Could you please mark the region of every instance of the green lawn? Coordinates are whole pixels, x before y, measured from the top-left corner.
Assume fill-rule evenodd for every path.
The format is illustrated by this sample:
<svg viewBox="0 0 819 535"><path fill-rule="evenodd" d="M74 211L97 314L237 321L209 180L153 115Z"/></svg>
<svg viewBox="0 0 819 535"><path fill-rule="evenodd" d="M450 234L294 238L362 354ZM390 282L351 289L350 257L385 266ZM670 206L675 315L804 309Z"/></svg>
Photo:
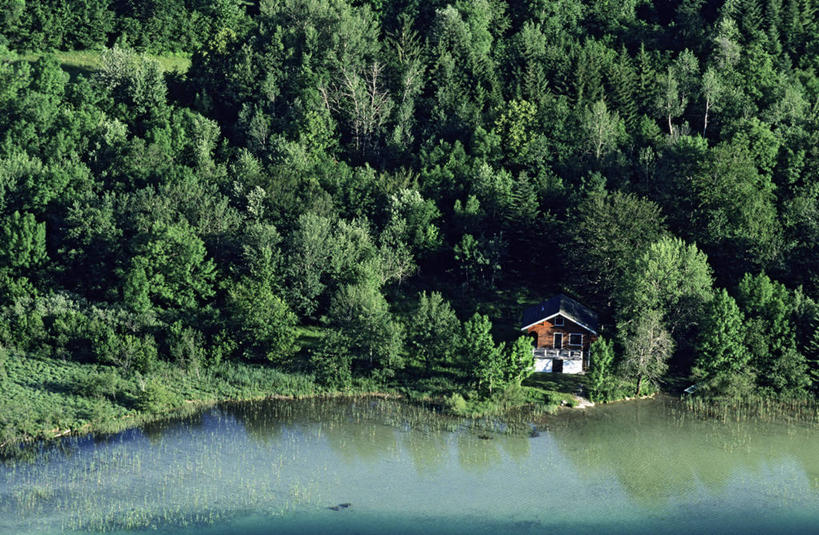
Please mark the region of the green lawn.
<svg viewBox="0 0 819 535"><path fill-rule="evenodd" d="M524 381L523 385L549 390L577 393L581 389L586 390L587 379L586 375L574 374L544 373L534 373L528 379Z"/></svg>
<svg viewBox="0 0 819 535"><path fill-rule="evenodd" d="M74 76L78 74L86 74L91 73L99 69L101 58L101 51L91 50L76 50L72 51L54 51L53 54L58 59L61 64L62 68ZM147 56L158 61L165 71L176 71L184 74L190 66L191 62L189 57L178 55L155 55L147 54ZM29 53L21 54L20 58L25 61L34 61L44 54L31 52Z"/></svg>
<svg viewBox="0 0 819 535"><path fill-rule="evenodd" d="M546 373L534 373L523 382L523 386L529 387L544 393L553 402L559 404L563 403L572 406L575 402L574 395L581 395L587 398L587 379L585 375Z"/></svg>

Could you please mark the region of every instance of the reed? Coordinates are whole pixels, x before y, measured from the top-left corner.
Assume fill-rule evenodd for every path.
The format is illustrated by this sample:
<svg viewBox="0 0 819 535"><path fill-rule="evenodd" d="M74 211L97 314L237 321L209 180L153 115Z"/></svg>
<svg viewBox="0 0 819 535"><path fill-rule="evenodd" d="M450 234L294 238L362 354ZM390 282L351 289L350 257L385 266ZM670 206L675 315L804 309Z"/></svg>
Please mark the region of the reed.
<svg viewBox="0 0 819 535"><path fill-rule="evenodd" d="M722 422L739 422L752 420L775 423L795 423L819 425L819 404L816 399L810 398L782 400L765 397L750 397L741 399L719 398L687 397L682 402L682 406L689 412L701 417L715 419Z"/></svg>

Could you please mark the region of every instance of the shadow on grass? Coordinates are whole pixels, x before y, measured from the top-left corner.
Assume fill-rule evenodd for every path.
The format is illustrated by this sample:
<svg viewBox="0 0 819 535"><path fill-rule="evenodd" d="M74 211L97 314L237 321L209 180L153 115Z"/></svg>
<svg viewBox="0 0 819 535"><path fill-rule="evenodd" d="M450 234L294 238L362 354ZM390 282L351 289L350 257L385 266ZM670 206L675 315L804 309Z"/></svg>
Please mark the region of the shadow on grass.
<svg viewBox="0 0 819 535"><path fill-rule="evenodd" d="M587 379L586 375L551 373L534 373L522 383L523 385L551 391L579 394L586 391Z"/></svg>

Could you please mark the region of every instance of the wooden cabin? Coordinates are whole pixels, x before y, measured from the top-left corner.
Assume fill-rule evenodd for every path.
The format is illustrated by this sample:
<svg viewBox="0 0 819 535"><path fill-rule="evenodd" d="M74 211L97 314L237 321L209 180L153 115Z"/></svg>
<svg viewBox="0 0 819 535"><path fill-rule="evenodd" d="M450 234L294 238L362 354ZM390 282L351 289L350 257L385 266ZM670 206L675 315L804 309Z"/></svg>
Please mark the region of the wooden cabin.
<svg viewBox="0 0 819 535"><path fill-rule="evenodd" d="M535 372L574 373L584 373L589 367L589 347L598 337L598 324L597 315L591 310L575 300L563 294L558 294L547 300L526 309L523 314L523 326L521 330L532 336L534 342Z"/></svg>

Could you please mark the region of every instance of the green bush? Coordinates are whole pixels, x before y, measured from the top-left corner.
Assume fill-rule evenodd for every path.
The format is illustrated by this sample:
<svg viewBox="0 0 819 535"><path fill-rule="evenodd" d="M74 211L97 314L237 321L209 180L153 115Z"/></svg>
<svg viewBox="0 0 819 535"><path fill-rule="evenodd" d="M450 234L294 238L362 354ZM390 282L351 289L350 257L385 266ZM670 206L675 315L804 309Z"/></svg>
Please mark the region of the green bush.
<svg viewBox="0 0 819 535"><path fill-rule="evenodd" d="M145 384L143 389L138 393L135 405L138 410L152 414L160 413L173 408L178 405L180 401L179 397L162 384L158 379L153 379Z"/></svg>
<svg viewBox="0 0 819 535"><path fill-rule="evenodd" d="M350 387L352 383L352 357L346 351L329 347L313 352L310 359L310 363L315 375L316 382L326 387L333 389L345 389Z"/></svg>
<svg viewBox="0 0 819 535"><path fill-rule="evenodd" d="M99 398L108 397L115 400L120 380L120 376L113 368L108 370L92 373L77 380L74 386L74 392L79 395L94 398Z"/></svg>
<svg viewBox="0 0 819 535"><path fill-rule="evenodd" d="M462 395L458 393L454 393L447 397L445 401L447 409L453 413L463 415L468 412L468 403Z"/></svg>
<svg viewBox="0 0 819 535"><path fill-rule="evenodd" d="M325 337L323 344L312 351L310 357L310 365L315 374L316 382L329 388L336 389L345 389L350 387L352 383L352 365L353 361L350 349L350 343L346 336L337 331L329 331Z"/></svg>

